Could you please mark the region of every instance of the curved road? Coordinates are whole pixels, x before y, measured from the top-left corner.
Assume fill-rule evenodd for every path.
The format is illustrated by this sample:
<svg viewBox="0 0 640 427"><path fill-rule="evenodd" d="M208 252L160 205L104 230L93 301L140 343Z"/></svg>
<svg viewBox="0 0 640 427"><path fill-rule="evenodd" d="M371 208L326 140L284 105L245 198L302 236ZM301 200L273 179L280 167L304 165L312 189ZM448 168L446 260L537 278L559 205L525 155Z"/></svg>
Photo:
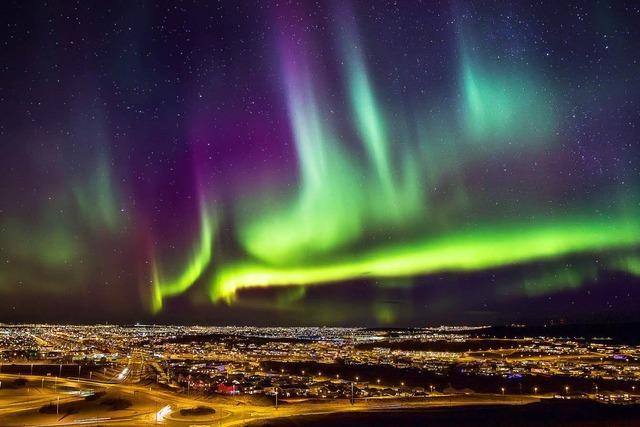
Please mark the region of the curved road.
<svg viewBox="0 0 640 427"><path fill-rule="evenodd" d="M71 415L60 420L43 419L41 424L29 424L35 426L71 425L96 424L96 420L101 425L142 425L187 426L191 425L206 426L237 426L255 421L273 418L323 414L346 411L394 410L470 405L523 404L538 401L538 396L472 394L474 395L447 395L431 397L407 399L400 399L377 398L361 400L352 405L346 399L328 400L311 402L285 403L277 409L272 406L262 406L244 402L239 399L235 401L225 398L209 400L201 400L152 387L147 387L125 382L129 373L117 377L120 382L105 382L82 379L61 379L57 381L58 387L111 391L134 396L141 396L141 400L134 402L135 412L126 416L110 417L106 410L92 418L82 414ZM0 408L0 424L17 425L25 425L16 414L24 412L34 418L34 411L60 396L60 404L64 403L85 400L80 396L68 396L48 389L46 396L14 402ZM191 408L203 405L211 407L217 412L213 415L208 417L181 418L177 411L182 408ZM4 381L21 378L38 383L43 380L51 382L51 377L2 374L0 381Z"/></svg>

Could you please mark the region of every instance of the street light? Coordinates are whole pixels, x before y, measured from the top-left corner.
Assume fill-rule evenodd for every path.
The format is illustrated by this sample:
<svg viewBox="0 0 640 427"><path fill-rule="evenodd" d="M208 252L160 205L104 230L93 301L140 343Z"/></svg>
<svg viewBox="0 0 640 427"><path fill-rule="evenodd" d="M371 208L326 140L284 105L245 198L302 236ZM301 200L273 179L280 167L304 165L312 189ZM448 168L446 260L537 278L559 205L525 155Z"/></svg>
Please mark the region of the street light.
<svg viewBox="0 0 640 427"><path fill-rule="evenodd" d="M501 387L501 392L503 396L505 393L505 388L503 387Z"/></svg>
<svg viewBox="0 0 640 427"><path fill-rule="evenodd" d="M565 393L567 393L568 395L569 390L569 386L565 386Z"/></svg>
<svg viewBox="0 0 640 427"><path fill-rule="evenodd" d="M537 394L538 388L536 385L534 388L534 394Z"/></svg>
<svg viewBox="0 0 640 427"><path fill-rule="evenodd" d="M380 379L377 379L377 384L380 384Z"/></svg>

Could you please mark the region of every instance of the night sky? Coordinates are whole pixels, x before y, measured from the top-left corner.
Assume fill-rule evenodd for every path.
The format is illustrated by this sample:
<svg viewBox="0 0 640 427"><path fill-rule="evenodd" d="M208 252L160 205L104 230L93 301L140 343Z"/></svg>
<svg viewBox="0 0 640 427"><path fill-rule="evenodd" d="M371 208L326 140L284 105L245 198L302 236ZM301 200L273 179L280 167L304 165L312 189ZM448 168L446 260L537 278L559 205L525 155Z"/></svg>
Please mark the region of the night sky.
<svg viewBox="0 0 640 427"><path fill-rule="evenodd" d="M453 2L417 1L201 1L70 1L32 2L19 0L1 3L0 132L0 321L212 323L216 324L405 325L638 319L640 293L640 3L633 1Z"/></svg>

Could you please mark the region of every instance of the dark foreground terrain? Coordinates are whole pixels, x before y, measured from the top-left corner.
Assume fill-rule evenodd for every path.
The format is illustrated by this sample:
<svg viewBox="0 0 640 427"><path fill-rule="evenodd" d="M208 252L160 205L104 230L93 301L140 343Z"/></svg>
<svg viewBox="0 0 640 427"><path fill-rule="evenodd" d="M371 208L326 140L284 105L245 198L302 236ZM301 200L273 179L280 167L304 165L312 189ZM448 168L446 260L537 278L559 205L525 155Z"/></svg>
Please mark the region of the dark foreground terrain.
<svg viewBox="0 0 640 427"><path fill-rule="evenodd" d="M572 427L610 426L617 427L640 426L640 405L607 405L589 401L544 401L544 402L522 406L469 407L465 408L406 411L342 413L283 418L250 424L251 427L333 426L412 426L416 425L433 427L448 426L473 426L506 427L514 426L535 427L551 426Z"/></svg>

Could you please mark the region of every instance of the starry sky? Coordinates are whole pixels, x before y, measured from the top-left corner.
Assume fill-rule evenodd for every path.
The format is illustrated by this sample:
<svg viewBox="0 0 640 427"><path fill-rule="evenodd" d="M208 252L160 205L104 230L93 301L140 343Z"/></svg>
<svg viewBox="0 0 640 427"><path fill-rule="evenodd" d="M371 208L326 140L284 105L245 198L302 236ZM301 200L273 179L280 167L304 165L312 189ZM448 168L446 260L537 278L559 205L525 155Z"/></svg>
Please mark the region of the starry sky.
<svg viewBox="0 0 640 427"><path fill-rule="evenodd" d="M637 319L640 288L640 4L631 1L501 2L448 1L288 1L127 1L3 2L1 6L0 129L0 321L213 323L217 324L394 325Z"/></svg>

